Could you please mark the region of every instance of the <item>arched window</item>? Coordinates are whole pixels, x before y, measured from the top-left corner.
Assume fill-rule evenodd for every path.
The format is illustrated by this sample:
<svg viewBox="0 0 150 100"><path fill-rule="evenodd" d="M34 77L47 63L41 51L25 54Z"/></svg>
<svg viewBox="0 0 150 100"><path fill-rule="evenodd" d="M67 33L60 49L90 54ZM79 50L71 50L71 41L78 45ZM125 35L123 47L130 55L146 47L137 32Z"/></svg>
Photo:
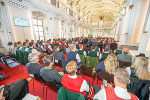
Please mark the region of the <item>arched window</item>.
<svg viewBox="0 0 150 100"><path fill-rule="evenodd" d="M41 19L33 19L34 33L35 31L36 40L44 40L44 35L43 22Z"/></svg>

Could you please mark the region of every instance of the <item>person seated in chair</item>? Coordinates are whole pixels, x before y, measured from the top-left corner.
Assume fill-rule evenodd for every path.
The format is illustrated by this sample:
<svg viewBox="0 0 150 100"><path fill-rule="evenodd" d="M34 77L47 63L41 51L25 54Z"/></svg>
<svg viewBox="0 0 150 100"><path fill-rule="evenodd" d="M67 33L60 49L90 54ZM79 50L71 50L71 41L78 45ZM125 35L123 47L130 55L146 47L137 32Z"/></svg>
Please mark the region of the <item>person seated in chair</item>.
<svg viewBox="0 0 150 100"><path fill-rule="evenodd" d="M87 56L85 51L83 51L83 44L79 44L79 50L76 52L80 55L84 55L86 59Z"/></svg>
<svg viewBox="0 0 150 100"><path fill-rule="evenodd" d="M133 64L132 63L131 67L127 67L126 69L128 72L130 76L130 84L128 86L128 91L130 91L130 92L135 94L138 98L139 97L140 100L149 100L149 93L150 89L149 91L150 83L150 73L148 69L149 65L149 62L147 58L146 57L142 57L141 56L137 57ZM138 92L135 91L140 91Z"/></svg>
<svg viewBox="0 0 150 100"><path fill-rule="evenodd" d="M17 44L19 45L16 47L16 51L20 49L19 48L22 46L22 42L20 40Z"/></svg>
<svg viewBox="0 0 150 100"><path fill-rule="evenodd" d="M36 53L39 52L35 49L34 48L34 43L32 42L29 43L29 48L26 48L25 51L29 53Z"/></svg>
<svg viewBox="0 0 150 100"><path fill-rule="evenodd" d="M54 53L53 51L52 55L55 59L55 60L59 61L57 60L61 60L62 64L63 68L64 67L66 66L66 62L64 54L61 52L59 52L60 50L59 46L54 46Z"/></svg>
<svg viewBox="0 0 150 100"><path fill-rule="evenodd" d="M44 56L43 61L43 62L46 66L40 69L40 76L41 76L43 80L45 80L49 82L55 82L56 83L56 87L58 88L62 87L61 86L62 75L65 74L63 72L59 72L59 70L53 69L54 59L54 57L52 56L47 55L49 56Z"/></svg>
<svg viewBox="0 0 150 100"><path fill-rule="evenodd" d="M62 79L61 84L67 89L73 92L82 93L86 92L84 91L89 92L89 86L87 82L86 83L86 79L85 81L82 77L76 75L77 69L77 63L74 61L69 62L66 66L66 70L67 74L64 74L63 78Z"/></svg>
<svg viewBox="0 0 150 100"><path fill-rule="evenodd" d="M39 61L39 57L40 53L30 53L28 57L29 61L30 62L26 64L26 67L28 72L32 77L33 75L34 74L39 75L40 73L40 69L44 67L44 66L38 63Z"/></svg>
<svg viewBox="0 0 150 100"><path fill-rule="evenodd" d="M44 47L47 54L50 55L51 54L53 50L51 46L49 41L47 41Z"/></svg>
<svg viewBox="0 0 150 100"><path fill-rule="evenodd" d="M95 57L99 57L99 52L95 51L95 45L92 45L91 47L91 51L88 52L88 56Z"/></svg>
<svg viewBox="0 0 150 100"><path fill-rule="evenodd" d="M110 86L106 88L102 85L101 88L101 90L97 93L96 94L94 97L94 100L96 99L99 100L138 100L138 98L134 95L133 94L128 92L127 89L127 85L129 84L130 78L130 77L127 71L121 68L119 68L115 70L114 74L114 78L115 88L110 85Z"/></svg>
<svg viewBox="0 0 150 100"><path fill-rule="evenodd" d="M114 39L113 38L110 44L110 48L112 53L114 53L114 51L118 48L118 44L116 43Z"/></svg>
<svg viewBox="0 0 150 100"><path fill-rule="evenodd" d="M128 71L129 75L136 77L141 80L150 80L149 64L149 62L147 58L145 57L140 56L136 58L134 62L131 66L132 67L127 67L126 70Z"/></svg>
<svg viewBox="0 0 150 100"><path fill-rule="evenodd" d="M77 63L78 67L79 68L80 68L81 62L81 61L80 57L78 53L76 53L76 48L75 44L71 44L70 47L70 49L71 51L67 53L67 63L69 63L71 61L75 61ZM65 68L64 67L64 69L65 69Z"/></svg>
<svg viewBox="0 0 150 100"><path fill-rule="evenodd" d="M123 46L121 45L118 47L120 48L114 51L116 55L117 54L122 54Z"/></svg>
<svg viewBox="0 0 150 100"><path fill-rule="evenodd" d="M100 63L96 68L97 73L98 71L98 76L100 79L100 71L102 71L106 72L110 74L114 74L115 68L117 68L117 59L116 55L111 53L112 54L109 54L105 60L100 62Z"/></svg>
<svg viewBox="0 0 150 100"><path fill-rule="evenodd" d="M35 96L31 94L29 94L29 90L28 81L26 79L23 79L19 80L9 85L6 86L8 87L4 86L6 85L0 86L0 100L40 100L42 99L38 96Z"/></svg>
<svg viewBox="0 0 150 100"><path fill-rule="evenodd" d="M129 49L127 48L125 48L122 50L122 54L117 55L117 61L128 62L132 62L132 55L129 54Z"/></svg>
<svg viewBox="0 0 150 100"><path fill-rule="evenodd" d="M104 53L101 53L99 57L99 60L103 60L107 58L107 57L110 53L110 45L106 45L104 48Z"/></svg>
<svg viewBox="0 0 150 100"><path fill-rule="evenodd" d="M12 42L8 42L8 46L9 46L7 50L9 54L11 57L15 57L16 53L15 47L14 46Z"/></svg>
<svg viewBox="0 0 150 100"><path fill-rule="evenodd" d="M28 47L28 43L27 42L23 42L23 47L21 47L18 49L24 52L27 47Z"/></svg>

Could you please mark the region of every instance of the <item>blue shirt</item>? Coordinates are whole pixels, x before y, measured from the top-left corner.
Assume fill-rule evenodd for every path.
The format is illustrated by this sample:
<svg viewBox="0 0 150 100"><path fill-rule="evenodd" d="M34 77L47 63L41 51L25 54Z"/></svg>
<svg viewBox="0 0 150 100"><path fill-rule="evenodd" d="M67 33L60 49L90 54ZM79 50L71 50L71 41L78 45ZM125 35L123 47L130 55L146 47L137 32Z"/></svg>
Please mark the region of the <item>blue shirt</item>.
<svg viewBox="0 0 150 100"><path fill-rule="evenodd" d="M101 61L99 65L96 67L96 71L98 71L98 76L100 79L100 71L102 71L106 72L105 65L104 66L104 61Z"/></svg>

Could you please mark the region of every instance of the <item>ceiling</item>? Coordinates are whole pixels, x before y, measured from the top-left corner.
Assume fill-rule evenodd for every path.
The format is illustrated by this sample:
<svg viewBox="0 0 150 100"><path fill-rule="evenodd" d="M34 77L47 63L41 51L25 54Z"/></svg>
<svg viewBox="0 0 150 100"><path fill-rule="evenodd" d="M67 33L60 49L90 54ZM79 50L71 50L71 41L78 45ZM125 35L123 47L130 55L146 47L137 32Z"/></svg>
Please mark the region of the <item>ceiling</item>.
<svg viewBox="0 0 150 100"><path fill-rule="evenodd" d="M70 0L70 4L75 12L77 12L81 17L85 19L89 22L93 23L93 22L95 23L96 22L98 23L101 19L99 18L103 17L103 21L106 23L107 22L109 22L109 25L106 26L110 26L110 21L114 21L118 15L121 10L123 9L123 4L127 1L125 0Z"/></svg>

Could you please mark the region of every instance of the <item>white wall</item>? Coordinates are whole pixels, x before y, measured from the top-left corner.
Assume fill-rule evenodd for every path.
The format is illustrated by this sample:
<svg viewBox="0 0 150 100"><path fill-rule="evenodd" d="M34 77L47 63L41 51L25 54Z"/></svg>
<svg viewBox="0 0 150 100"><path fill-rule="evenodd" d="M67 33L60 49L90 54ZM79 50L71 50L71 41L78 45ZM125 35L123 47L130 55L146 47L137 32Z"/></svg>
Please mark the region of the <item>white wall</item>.
<svg viewBox="0 0 150 100"><path fill-rule="evenodd" d="M33 33L32 31L33 29L32 28L32 24L31 17L32 19L31 15L31 11L27 10L28 9L18 8L14 6L8 5L8 10L10 18L13 31L15 37L15 41L25 41L25 39L29 39L30 40L34 39ZM14 17L25 18L23 19L28 19L30 24L30 27L26 27L16 26L14 24L14 20L13 19Z"/></svg>

